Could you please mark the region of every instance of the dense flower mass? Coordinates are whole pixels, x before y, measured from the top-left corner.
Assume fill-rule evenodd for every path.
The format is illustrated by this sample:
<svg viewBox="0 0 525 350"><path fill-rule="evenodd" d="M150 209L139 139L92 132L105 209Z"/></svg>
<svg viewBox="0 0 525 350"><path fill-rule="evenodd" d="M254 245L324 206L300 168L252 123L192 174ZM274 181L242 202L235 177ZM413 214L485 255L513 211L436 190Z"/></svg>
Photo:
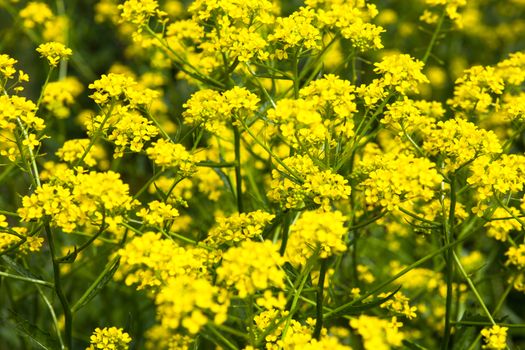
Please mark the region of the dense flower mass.
<svg viewBox="0 0 525 350"><path fill-rule="evenodd" d="M94 330L93 334L90 338L91 345L85 350L89 350L102 349L107 350L125 350L129 349L129 344L132 340L128 333L124 332L121 328L112 327L108 328L106 327L102 329L98 328Z"/></svg>
<svg viewBox="0 0 525 350"><path fill-rule="evenodd" d="M223 282L228 286L232 286L238 293L239 297L244 298L249 295L254 293L258 290L263 290L272 287L284 288L284 271L280 268L284 263L284 259L278 254L276 245L269 241L260 242L247 241L240 243L239 247L232 247L225 252L222 258L222 262L217 271L218 282Z"/></svg>
<svg viewBox="0 0 525 350"><path fill-rule="evenodd" d="M505 349L524 348L525 250L525 0L472 1L460 0L303 0L98 0L92 1L0 0L0 315L0 349L24 349L190 350L284 350Z"/></svg>

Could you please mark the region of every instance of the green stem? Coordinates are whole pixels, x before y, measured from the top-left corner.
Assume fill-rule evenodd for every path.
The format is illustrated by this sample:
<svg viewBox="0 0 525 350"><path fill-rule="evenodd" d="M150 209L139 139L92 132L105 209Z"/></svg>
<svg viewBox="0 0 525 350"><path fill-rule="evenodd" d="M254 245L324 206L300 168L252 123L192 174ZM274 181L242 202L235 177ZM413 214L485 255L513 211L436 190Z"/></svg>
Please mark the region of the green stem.
<svg viewBox="0 0 525 350"><path fill-rule="evenodd" d="M292 61L293 85L294 97L296 100L299 96L299 82L300 78L298 72L298 65L299 61L298 54L298 49L294 52L293 56Z"/></svg>
<svg viewBox="0 0 525 350"><path fill-rule="evenodd" d="M0 271L0 276L13 279L18 280L24 281L40 285L47 287L54 288L54 284L46 281L17 275L10 274L6 272Z"/></svg>
<svg viewBox="0 0 525 350"><path fill-rule="evenodd" d="M55 291L61 304L63 310L65 323L65 345L67 350L72 350L72 331L73 315L71 310L67 299L62 288L60 267L58 262L56 259L56 253L54 244L54 240L49 223L44 223L45 230L51 255L54 274L54 281Z"/></svg>
<svg viewBox="0 0 525 350"><path fill-rule="evenodd" d="M234 135L235 159L235 168L236 186L237 204L238 212L240 213L244 212L244 208L242 196L242 185L241 162L241 146L240 139L241 141L240 133L238 128L235 124L233 127Z"/></svg>
<svg viewBox="0 0 525 350"><path fill-rule="evenodd" d="M32 172L32 177L37 187L40 187L41 185L38 169L36 162L36 159L32 149L30 145L27 145L27 149L29 154ZM22 132L25 140L29 140L29 135L22 122L20 118L18 117L17 116L17 121L18 125Z"/></svg>
<svg viewBox="0 0 525 350"><path fill-rule="evenodd" d="M474 284L468 275L461 263L457 255L454 251L452 251L452 255L457 266L463 277L467 282L467 283L474 294L478 302L482 308L485 314L492 324L492 325L496 325L496 323L493 318L490 312L484 302L480 294L477 290Z"/></svg>
<svg viewBox="0 0 525 350"><path fill-rule="evenodd" d="M82 155L77 161L74 166L75 167L79 166L83 161L89 152L90 150L94 145L101 133L105 124L110 117L116 102L112 101L109 108L104 117L104 118L99 126L93 135L90 139L90 142L84 151Z"/></svg>
<svg viewBox="0 0 525 350"><path fill-rule="evenodd" d="M284 215L282 229L281 240L281 244L279 252L281 256L284 256L286 249L288 238L290 225L291 217L291 213L287 211L283 213Z"/></svg>
<svg viewBox="0 0 525 350"><path fill-rule="evenodd" d="M452 258L455 254L452 246L444 252L446 267L446 281L447 285L446 296L445 320L444 333L442 348L444 350L448 349L451 335L452 300L453 296L453 282L454 266ZM445 245L448 245L454 241L454 225L455 217L456 195L455 177L451 177L450 188L450 205L448 217L443 223ZM444 202L442 200L443 211L445 211ZM444 219L447 216L443 215Z"/></svg>
<svg viewBox="0 0 525 350"><path fill-rule="evenodd" d="M328 261L326 258L321 261L321 267L318 281L318 285L316 305L316 322L313 334L313 337L318 340L320 339L321 332L323 325L323 318L324 284L328 265Z"/></svg>
<svg viewBox="0 0 525 350"><path fill-rule="evenodd" d="M40 94L36 104L36 110L37 112L39 108L43 98L45 91L46 88L49 82L51 75L53 71L54 67L50 67L43 86L42 86Z"/></svg>
<svg viewBox="0 0 525 350"><path fill-rule="evenodd" d="M446 14L446 10L444 9L440 17L437 25L430 42L422 59L422 62L426 64L427 61L437 40L437 38L444 22L444 19Z"/></svg>
<svg viewBox="0 0 525 350"><path fill-rule="evenodd" d="M164 174L164 171L160 171L156 173L151 177L148 180L135 194L133 197L133 199L137 199L142 193L148 189L150 185L154 182L163 174Z"/></svg>
<svg viewBox="0 0 525 350"><path fill-rule="evenodd" d="M514 280L516 279L517 275L516 275L512 281L509 284L506 289L500 297L494 310L491 315L496 315L500 310L506 298L512 289L514 285ZM475 339L469 347L468 350L472 350L477 347L478 342L480 341L482 336L479 332L477 336ZM499 325L510 328L513 327L521 327L525 328L525 325L521 325L505 324L500 323ZM482 326L490 325L493 323L486 323L479 322L481 327ZM473 325L477 322L468 322Z"/></svg>
<svg viewBox="0 0 525 350"><path fill-rule="evenodd" d="M57 319L56 314L51 303L45 294L40 287L41 286L35 285L37 289L39 294L43 300L47 307L51 315L51 319L52 319L56 334L59 341L60 347L61 350L65 350L65 345L64 345Z"/></svg>
<svg viewBox="0 0 525 350"><path fill-rule="evenodd" d="M55 260L59 263L68 262L72 262L76 259L77 255L91 245L91 243L95 241L106 229L107 227L105 224L105 212L103 215L102 223L98 231L93 235L77 249L76 247L75 247L73 252L66 255L60 258L58 258Z"/></svg>
<svg viewBox="0 0 525 350"><path fill-rule="evenodd" d="M226 345L229 349L234 350L238 350L238 347L235 345L229 340L221 334L222 333L216 330L218 329L215 329L215 326L209 323L206 326L207 329L211 331L217 338L221 340L222 343Z"/></svg>

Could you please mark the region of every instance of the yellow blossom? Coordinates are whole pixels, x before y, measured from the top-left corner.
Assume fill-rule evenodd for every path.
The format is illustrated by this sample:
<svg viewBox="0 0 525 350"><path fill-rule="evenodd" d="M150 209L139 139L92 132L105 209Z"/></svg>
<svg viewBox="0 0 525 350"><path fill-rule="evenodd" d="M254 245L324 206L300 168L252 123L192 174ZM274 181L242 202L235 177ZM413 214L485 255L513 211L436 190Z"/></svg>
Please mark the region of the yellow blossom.
<svg viewBox="0 0 525 350"><path fill-rule="evenodd" d="M104 329L96 328L90 338L91 345L85 350L125 350L129 349L129 344L132 340L128 333L124 332L122 328L112 327L109 328L105 327Z"/></svg>
<svg viewBox="0 0 525 350"><path fill-rule="evenodd" d="M73 53L71 49L66 47L64 44L56 42L50 42L39 45L36 51L40 53L42 57L46 58L51 66L53 67L57 66L60 60L64 60L69 58Z"/></svg>

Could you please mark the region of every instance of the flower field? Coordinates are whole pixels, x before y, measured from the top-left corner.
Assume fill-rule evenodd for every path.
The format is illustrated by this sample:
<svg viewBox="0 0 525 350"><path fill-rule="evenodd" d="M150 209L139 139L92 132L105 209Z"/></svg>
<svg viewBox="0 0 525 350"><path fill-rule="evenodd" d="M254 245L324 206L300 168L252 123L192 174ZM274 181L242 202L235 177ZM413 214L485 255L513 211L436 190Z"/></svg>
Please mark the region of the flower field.
<svg viewBox="0 0 525 350"><path fill-rule="evenodd" d="M221 349L226 350L430 350L525 349L525 0L517 0L71 0L0 0L0 349L121 350Z"/></svg>

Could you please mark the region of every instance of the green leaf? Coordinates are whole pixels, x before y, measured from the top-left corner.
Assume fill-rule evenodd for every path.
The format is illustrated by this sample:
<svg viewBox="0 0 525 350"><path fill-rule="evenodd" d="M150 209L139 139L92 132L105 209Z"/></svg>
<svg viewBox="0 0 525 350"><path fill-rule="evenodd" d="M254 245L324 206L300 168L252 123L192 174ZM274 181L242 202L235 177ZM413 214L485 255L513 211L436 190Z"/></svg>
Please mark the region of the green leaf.
<svg viewBox="0 0 525 350"><path fill-rule="evenodd" d="M12 259L6 256L1 256L2 260L12 269L22 276L34 279L42 279L42 277L35 274L25 268Z"/></svg>
<svg viewBox="0 0 525 350"><path fill-rule="evenodd" d="M112 278L115 273L119 267L120 257L115 258L107 264L105 269L101 273L93 283L86 291L72 308L72 312L76 312L91 301L102 289Z"/></svg>
<svg viewBox="0 0 525 350"><path fill-rule="evenodd" d="M18 332L24 336L26 336L43 349L50 350L54 350L60 348L58 343L50 334L43 331L13 311L11 311L11 317L14 324Z"/></svg>

